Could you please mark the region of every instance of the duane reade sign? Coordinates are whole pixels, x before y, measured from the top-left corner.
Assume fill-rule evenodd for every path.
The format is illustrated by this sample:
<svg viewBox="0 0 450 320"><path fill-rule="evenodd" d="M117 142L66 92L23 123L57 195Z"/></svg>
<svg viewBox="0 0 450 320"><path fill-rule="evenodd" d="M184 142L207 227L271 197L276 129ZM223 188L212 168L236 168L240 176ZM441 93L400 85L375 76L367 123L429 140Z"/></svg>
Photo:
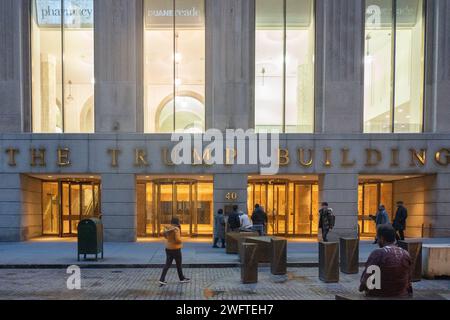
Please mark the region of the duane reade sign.
<svg viewBox="0 0 450 320"><path fill-rule="evenodd" d="M92 0L35 0L36 11L36 18L37 22L40 27L60 27L63 20L66 27L79 28L83 27L86 28L92 28L94 19L94 5Z"/></svg>

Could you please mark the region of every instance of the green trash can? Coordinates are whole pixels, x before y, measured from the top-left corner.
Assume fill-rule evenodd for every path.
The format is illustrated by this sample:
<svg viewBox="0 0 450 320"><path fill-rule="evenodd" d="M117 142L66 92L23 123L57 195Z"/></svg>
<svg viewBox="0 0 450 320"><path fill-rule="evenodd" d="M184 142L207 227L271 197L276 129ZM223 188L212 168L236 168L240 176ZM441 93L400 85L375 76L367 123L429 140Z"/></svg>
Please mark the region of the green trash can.
<svg viewBox="0 0 450 320"><path fill-rule="evenodd" d="M91 218L80 221L78 228L78 261L80 261L80 255L84 255L84 259L86 260L88 255L95 255L95 261L98 261L99 254L101 254L101 259L105 258L104 257L103 228L103 224L101 220L96 218Z"/></svg>

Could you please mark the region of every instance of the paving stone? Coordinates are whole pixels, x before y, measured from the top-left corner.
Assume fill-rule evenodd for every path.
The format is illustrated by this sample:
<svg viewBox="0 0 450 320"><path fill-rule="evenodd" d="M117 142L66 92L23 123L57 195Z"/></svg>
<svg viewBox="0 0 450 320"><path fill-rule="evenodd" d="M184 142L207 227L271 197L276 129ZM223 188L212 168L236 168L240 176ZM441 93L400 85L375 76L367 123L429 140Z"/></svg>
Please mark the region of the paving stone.
<svg viewBox="0 0 450 320"><path fill-rule="evenodd" d="M224 268L218 269L211 268L207 269L187 269L185 274L193 280L191 284L179 284L175 270L171 269L168 276L169 286L160 289L157 282L161 269L82 269L82 290L68 290L66 286L68 275L65 270L60 269L54 270L0 270L0 300L29 300L43 300L47 299L58 300L207 300L234 300L238 301L255 300L334 300L336 294L342 295L355 293L359 285L359 275L342 275L339 283L325 284L318 279L316 268L292 268L288 270L288 275L284 277L271 275L270 268L259 268L259 283L250 285L245 285L240 282L240 268ZM416 293L435 293L449 296L450 280L425 280L413 284Z"/></svg>

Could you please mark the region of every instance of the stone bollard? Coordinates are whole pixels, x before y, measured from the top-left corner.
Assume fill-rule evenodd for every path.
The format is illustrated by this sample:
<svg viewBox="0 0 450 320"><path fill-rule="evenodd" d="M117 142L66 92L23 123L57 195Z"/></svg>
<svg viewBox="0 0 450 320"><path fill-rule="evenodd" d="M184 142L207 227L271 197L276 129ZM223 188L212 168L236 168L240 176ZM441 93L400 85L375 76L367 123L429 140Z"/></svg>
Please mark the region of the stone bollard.
<svg viewBox="0 0 450 320"><path fill-rule="evenodd" d="M335 283L339 282L339 243L335 242L319 242L319 279L324 282L329 283Z"/></svg>
<svg viewBox="0 0 450 320"><path fill-rule="evenodd" d="M258 265L257 246L256 244L252 244L242 243L241 272L241 279L243 284L253 284L258 282Z"/></svg>
<svg viewBox="0 0 450 320"><path fill-rule="evenodd" d="M423 247L423 274L426 279L434 279L437 277L450 277L450 245L448 244L431 245L425 244Z"/></svg>
<svg viewBox="0 0 450 320"><path fill-rule="evenodd" d="M402 241L398 241L398 246L409 252L411 259L411 276L413 282L417 282L421 281L422 277L422 242L417 240L406 240Z"/></svg>
<svg viewBox="0 0 450 320"><path fill-rule="evenodd" d="M341 272L347 274L359 274L359 240L356 238L340 238L340 264Z"/></svg>
<svg viewBox="0 0 450 320"><path fill-rule="evenodd" d="M280 238L273 238L271 244L271 273L274 275L287 275L287 240Z"/></svg>

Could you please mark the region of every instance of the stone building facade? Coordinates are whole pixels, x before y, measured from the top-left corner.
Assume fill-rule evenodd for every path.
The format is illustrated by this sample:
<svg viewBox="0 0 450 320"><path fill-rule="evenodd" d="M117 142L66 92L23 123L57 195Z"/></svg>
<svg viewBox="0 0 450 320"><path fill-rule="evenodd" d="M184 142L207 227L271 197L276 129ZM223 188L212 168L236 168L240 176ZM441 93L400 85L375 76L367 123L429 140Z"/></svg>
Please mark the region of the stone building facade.
<svg viewBox="0 0 450 320"><path fill-rule="evenodd" d="M227 210L236 203L244 212L260 202L269 214L269 232L290 237L315 237L317 233L317 212L320 201L329 202L337 217L333 236L373 235L374 227L369 217L381 202L394 214L396 201L404 201L409 211L407 235L411 237L450 237L450 22L450 0L417 1L418 7L398 11L402 1L392 0L391 27L385 21L382 3L368 5L362 0L311 0L289 14L290 1L274 0L281 12L278 25L264 15L264 0L221 0L187 1L121 0L64 1L0 0L0 241L22 241L41 236L74 236L79 218L102 215L107 241L136 241L140 237L157 236L161 227L174 215L181 216L185 236L210 236L212 232L212 214L220 208ZM170 69L175 99L167 104L176 110L171 116L176 127L177 100L193 109L200 103L204 109L200 122L191 121L203 129L258 129L272 102L260 101L262 80L269 87L276 75L271 73L271 63L257 61L264 37L281 36L281 84L283 95L278 113L284 115L280 127L280 170L277 176L261 176L259 165L172 165L167 156L174 145L170 133L155 129L168 124L162 120L154 126L154 117L164 115L165 108L153 113L150 100L162 89L155 89L152 70L163 70L152 64L152 53L165 50L158 37L172 34L173 54L165 55L176 61ZM423 64L421 86L409 86L409 98L417 95L421 108L419 129L402 130L393 117L390 132L374 129L367 119L369 100L378 101L367 92L377 89L369 80L375 55L369 51L368 41L379 36L375 30L387 30L394 43L392 63L392 83L387 79L387 89L398 83L392 101L403 100L405 81L400 73L402 58L397 51L401 50L404 29L421 29L420 35L424 40L420 56L410 58ZM92 98L85 98L90 108L80 112L83 119L77 129L70 129L73 117L69 102L81 95L77 81L70 50L91 45L91 59L85 51L77 57L92 65ZM178 61L185 30L200 32L203 68L198 79L190 80L184 91L203 90L201 94L178 96L177 87L186 75L177 75L190 68ZM299 32L306 47L307 28L313 28L310 63L298 63L294 76L290 76L288 55L293 32ZM70 8L78 22L62 22L56 37L49 36L53 46L58 40L64 63L46 50L45 32L54 32L65 13ZM293 96L304 97L296 104L303 106L310 99L310 131L298 123L290 129L291 118L305 118L309 111L302 107L292 114L289 104ZM380 8L379 26L368 33L368 21ZM63 113L61 126L53 113L41 111L47 107L58 106L54 111ZM411 12L421 18L409 26L402 12ZM88 40L79 39L76 30L89 29ZM312 20L298 18L307 10L311 10ZM292 77L297 79L295 93L289 90ZM196 43L199 35L193 32L187 43ZM407 120L414 116L412 101L409 106ZM196 56L188 46L185 57ZM411 80L416 71L407 73Z"/></svg>

